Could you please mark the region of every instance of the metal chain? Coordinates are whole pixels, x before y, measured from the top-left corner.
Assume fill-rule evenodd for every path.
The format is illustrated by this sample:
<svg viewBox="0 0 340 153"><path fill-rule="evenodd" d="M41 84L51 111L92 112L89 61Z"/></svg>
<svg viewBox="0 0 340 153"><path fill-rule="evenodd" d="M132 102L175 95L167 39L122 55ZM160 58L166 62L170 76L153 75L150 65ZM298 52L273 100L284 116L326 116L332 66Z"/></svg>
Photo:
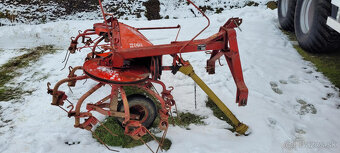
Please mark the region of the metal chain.
<svg viewBox="0 0 340 153"><path fill-rule="evenodd" d="M195 105L195 109L197 109L197 98L196 93L197 95L196 90L196 86L197 86L195 82L194 84L194 95Z"/></svg>

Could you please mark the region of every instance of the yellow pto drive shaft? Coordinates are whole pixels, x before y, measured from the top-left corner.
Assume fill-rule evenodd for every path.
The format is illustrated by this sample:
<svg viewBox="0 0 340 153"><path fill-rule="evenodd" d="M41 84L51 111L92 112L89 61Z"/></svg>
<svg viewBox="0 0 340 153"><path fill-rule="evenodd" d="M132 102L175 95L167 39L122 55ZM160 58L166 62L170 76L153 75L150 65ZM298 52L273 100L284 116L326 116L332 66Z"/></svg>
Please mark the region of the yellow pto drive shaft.
<svg viewBox="0 0 340 153"><path fill-rule="evenodd" d="M193 79L200 87L209 97L218 107L228 118L231 121L232 125L236 130L236 132L242 135L247 135L248 127L247 125L240 122L235 116L228 108L215 94L202 80L198 77L194 71L192 66L189 64L185 66L183 66L178 70L181 72L186 75L187 75Z"/></svg>

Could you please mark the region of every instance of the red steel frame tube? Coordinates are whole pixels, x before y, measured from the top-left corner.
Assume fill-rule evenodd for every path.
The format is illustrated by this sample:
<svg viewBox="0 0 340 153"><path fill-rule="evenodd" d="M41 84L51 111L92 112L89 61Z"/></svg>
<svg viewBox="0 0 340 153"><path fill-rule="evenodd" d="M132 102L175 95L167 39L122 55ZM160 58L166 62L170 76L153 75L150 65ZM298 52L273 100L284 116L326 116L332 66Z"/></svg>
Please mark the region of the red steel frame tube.
<svg viewBox="0 0 340 153"><path fill-rule="evenodd" d="M87 92L78 100L75 111L76 115L75 113L75 125L73 126L78 127L80 126L80 108L85 99L92 94L97 90L105 84L99 83Z"/></svg>

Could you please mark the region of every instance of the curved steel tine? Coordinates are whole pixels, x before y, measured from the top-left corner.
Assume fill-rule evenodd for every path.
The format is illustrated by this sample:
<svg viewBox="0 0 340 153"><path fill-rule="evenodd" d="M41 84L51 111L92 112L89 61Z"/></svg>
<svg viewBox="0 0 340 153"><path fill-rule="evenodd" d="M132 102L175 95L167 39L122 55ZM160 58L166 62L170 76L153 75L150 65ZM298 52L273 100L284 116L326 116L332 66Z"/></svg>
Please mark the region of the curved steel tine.
<svg viewBox="0 0 340 153"><path fill-rule="evenodd" d="M61 62L64 63L65 62L67 57L69 53L68 49L66 52L66 54L63 61Z"/></svg>
<svg viewBox="0 0 340 153"><path fill-rule="evenodd" d="M51 87L51 83L49 81L47 84L48 90L51 90L50 85Z"/></svg>
<svg viewBox="0 0 340 153"><path fill-rule="evenodd" d="M83 84L84 85L87 81L87 79L86 79Z"/></svg>
<svg viewBox="0 0 340 153"><path fill-rule="evenodd" d="M68 87L72 94L73 94L73 92L70 86L68 86Z"/></svg>
<svg viewBox="0 0 340 153"><path fill-rule="evenodd" d="M69 59L70 55L71 54L68 54L64 67L59 71L61 71L65 69Z"/></svg>
<svg viewBox="0 0 340 153"><path fill-rule="evenodd" d="M118 152L120 151L116 150L110 148L104 143L102 139L101 139L96 135L94 131L90 130L91 132L97 139L98 140L109 150L114 152Z"/></svg>

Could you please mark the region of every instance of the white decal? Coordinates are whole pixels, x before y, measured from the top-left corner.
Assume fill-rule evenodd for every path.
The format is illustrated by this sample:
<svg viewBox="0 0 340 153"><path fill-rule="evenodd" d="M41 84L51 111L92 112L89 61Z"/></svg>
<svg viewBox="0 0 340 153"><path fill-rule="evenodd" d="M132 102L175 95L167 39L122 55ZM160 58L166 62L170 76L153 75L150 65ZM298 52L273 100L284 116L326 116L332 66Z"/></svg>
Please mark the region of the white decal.
<svg viewBox="0 0 340 153"><path fill-rule="evenodd" d="M134 48L143 47L143 44L141 43L129 43L130 47L130 48Z"/></svg>

